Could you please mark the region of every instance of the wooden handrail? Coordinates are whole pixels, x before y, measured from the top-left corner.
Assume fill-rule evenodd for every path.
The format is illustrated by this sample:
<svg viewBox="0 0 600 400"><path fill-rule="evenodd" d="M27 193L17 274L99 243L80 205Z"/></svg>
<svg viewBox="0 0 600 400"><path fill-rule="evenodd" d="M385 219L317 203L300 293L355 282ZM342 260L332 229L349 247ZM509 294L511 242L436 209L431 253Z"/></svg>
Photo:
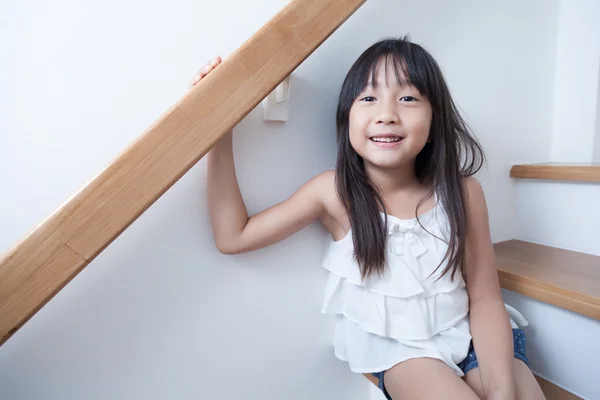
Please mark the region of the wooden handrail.
<svg viewBox="0 0 600 400"><path fill-rule="evenodd" d="M211 147L244 117L367 0L293 0L282 10L150 127L102 172L0 258L0 345L4 342L113 241L122 232L208 152Z"/></svg>

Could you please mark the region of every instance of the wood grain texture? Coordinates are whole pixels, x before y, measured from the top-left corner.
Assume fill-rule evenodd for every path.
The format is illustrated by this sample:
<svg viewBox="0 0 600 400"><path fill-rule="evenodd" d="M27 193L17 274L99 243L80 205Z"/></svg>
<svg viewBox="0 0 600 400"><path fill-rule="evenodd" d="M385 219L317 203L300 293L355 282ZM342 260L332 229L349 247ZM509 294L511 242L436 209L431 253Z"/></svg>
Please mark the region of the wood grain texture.
<svg viewBox="0 0 600 400"><path fill-rule="evenodd" d="M331 34L367 0L295 0L290 3L150 127L104 170L56 211L0 258L0 345L4 342L83 268L100 253L184 174L205 155L214 144L243 118Z"/></svg>
<svg viewBox="0 0 600 400"><path fill-rule="evenodd" d="M536 164L514 165L511 169L510 176L514 178L544 179L553 180L573 181L600 182L600 164L596 163L584 164L572 164L550 163L544 164Z"/></svg>
<svg viewBox="0 0 600 400"><path fill-rule="evenodd" d="M500 281L503 288L520 293L526 296L582 314L595 319L600 319L600 257L592 255L545 246L517 240L512 240L494 244Z"/></svg>

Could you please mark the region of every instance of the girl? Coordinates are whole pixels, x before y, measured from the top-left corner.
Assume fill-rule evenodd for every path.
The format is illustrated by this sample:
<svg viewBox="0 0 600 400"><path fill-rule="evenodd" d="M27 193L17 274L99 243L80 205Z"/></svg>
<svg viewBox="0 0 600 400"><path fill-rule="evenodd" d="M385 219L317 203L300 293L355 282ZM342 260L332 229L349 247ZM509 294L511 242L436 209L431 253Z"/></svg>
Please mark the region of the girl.
<svg viewBox="0 0 600 400"><path fill-rule="evenodd" d="M387 399L544 399L543 395L527 365L524 334L509 317L502 299L489 230L487 208L482 189L473 176L483 164L482 150L459 115L438 65L426 50L405 38L380 41L366 50L350 69L342 86L337 111L338 156L335 171L327 171L311 179L287 200L249 218L240 192L234 169L231 132L208 153L208 201L216 245L225 254L248 252L280 241L319 218L332 237L322 264L329 272L322 311L336 315L336 332L334 338L335 355L348 363L353 372L374 374ZM192 80L193 86L221 62L217 57ZM514 319L522 325L527 323L517 311L509 308Z"/></svg>

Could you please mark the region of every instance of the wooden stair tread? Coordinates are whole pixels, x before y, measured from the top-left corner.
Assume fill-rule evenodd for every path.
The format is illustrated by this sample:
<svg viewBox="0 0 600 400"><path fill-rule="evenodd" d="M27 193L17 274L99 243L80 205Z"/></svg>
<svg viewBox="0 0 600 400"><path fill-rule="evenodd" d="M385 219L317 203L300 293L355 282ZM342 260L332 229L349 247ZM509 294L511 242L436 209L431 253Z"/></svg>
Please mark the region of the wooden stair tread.
<svg viewBox="0 0 600 400"><path fill-rule="evenodd" d="M600 257L592 255L516 240L511 240L495 244L497 264L501 284L504 288L596 319L600 319Z"/></svg>
<svg viewBox="0 0 600 400"><path fill-rule="evenodd" d="M545 179L555 180L574 181L600 182L600 163L583 163L579 164L557 163L543 163L539 164L534 164L514 165L511 169L510 176L514 178Z"/></svg>

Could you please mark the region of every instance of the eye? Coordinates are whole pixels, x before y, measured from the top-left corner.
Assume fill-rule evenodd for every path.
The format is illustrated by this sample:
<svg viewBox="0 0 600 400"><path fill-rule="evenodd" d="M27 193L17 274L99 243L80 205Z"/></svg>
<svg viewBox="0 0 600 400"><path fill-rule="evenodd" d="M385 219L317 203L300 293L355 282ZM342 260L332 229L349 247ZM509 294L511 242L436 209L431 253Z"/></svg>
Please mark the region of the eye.
<svg viewBox="0 0 600 400"><path fill-rule="evenodd" d="M368 96L361 98L360 101L371 102L375 101L376 99L375 97L371 96Z"/></svg>
<svg viewBox="0 0 600 400"><path fill-rule="evenodd" d="M411 96L405 96L400 98L401 101L411 102L413 101L417 101L417 99L415 97Z"/></svg>

